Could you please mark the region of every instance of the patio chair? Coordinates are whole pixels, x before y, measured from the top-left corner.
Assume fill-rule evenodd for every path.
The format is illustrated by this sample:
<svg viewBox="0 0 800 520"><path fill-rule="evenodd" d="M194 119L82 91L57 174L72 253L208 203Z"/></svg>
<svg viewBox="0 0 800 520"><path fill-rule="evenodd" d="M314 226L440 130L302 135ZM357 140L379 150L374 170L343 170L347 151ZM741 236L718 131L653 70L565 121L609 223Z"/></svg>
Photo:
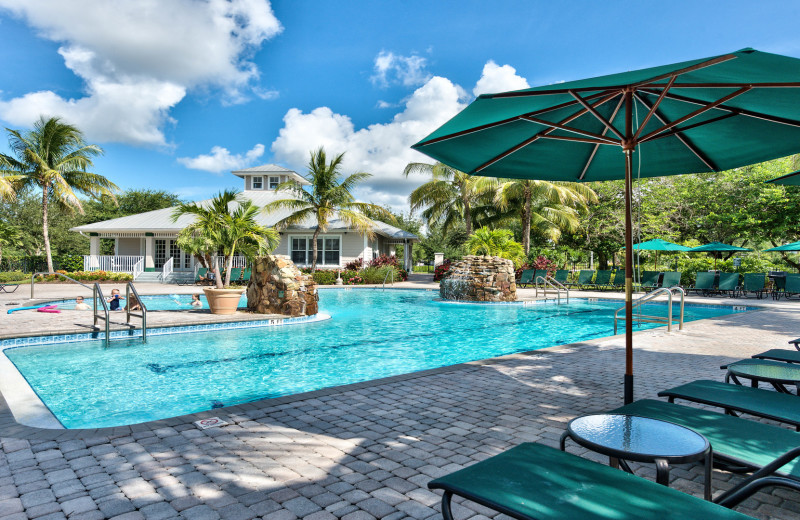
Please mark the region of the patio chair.
<svg viewBox="0 0 800 520"><path fill-rule="evenodd" d="M596 275L594 282L586 285L585 287L598 290L604 290L610 288L610 284L612 272L609 270L597 270Z"/></svg>
<svg viewBox="0 0 800 520"><path fill-rule="evenodd" d="M665 272L662 279L661 287L665 287L669 288L674 287L680 287L681 276L681 272Z"/></svg>
<svg viewBox="0 0 800 520"><path fill-rule="evenodd" d="M625 286L625 275L624 270L617 270L614 274L613 281L610 282L609 287L612 290L624 290Z"/></svg>
<svg viewBox="0 0 800 520"><path fill-rule="evenodd" d="M754 293L758 299L762 298L765 288L766 273L745 273L742 287L738 294L741 296L746 298L748 293Z"/></svg>
<svg viewBox="0 0 800 520"><path fill-rule="evenodd" d="M251 278L251 268L247 268L243 270L242 279L242 283L245 284L249 283L249 282Z"/></svg>
<svg viewBox="0 0 800 520"><path fill-rule="evenodd" d="M4 284L0 283L0 292L11 293L15 292L19 287L19 284Z"/></svg>
<svg viewBox="0 0 800 520"><path fill-rule="evenodd" d="M525 287L533 282L533 278L534 276L535 270L523 270L518 281L517 280L517 285L521 287Z"/></svg>
<svg viewBox="0 0 800 520"><path fill-rule="evenodd" d="M577 287L578 289L582 289L586 286L590 284L594 275L594 270L580 270L576 281L569 284L569 287Z"/></svg>
<svg viewBox="0 0 800 520"><path fill-rule="evenodd" d="M686 289L686 293L693 291L704 296L709 296L711 292L716 290L716 275L712 272L697 272L696 277L695 285Z"/></svg>
<svg viewBox="0 0 800 520"><path fill-rule="evenodd" d="M641 277L639 286L642 290L646 291L654 289L658 287L659 279L661 273L656 271L643 271Z"/></svg>
<svg viewBox="0 0 800 520"><path fill-rule="evenodd" d="M739 470L761 470L778 473L800 483L800 460L796 460L800 455L800 433L781 427L702 409L655 400L644 399L608 412L641 416L671 422L688 428L704 436L713 447L715 464L718 461L734 466ZM757 471L753 477L762 475L763 471Z"/></svg>
<svg viewBox="0 0 800 520"><path fill-rule="evenodd" d="M658 393L658 397L667 397L669 403L673 403L677 399L723 408L725 412L733 415L737 412L765 418L792 425L800 430L800 408L797 396L779 393L774 391L708 380L698 380L662 391Z"/></svg>
<svg viewBox="0 0 800 520"><path fill-rule="evenodd" d="M242 275L242 268L234 267L235 268L231 268L230 279L230 283L238 283Z"/></svg>
<svg viewBox="0 0 800 520"><path fill-rule="evenodd" d="M209 268L199 268L195 276L194 284L201 285L208 281L208 274Z"/></svg>
<svg viewBox="0 0 800 520"><path fill-rule="evenodd" d="M546 278L548 273L549 272L545 269L536 269L534 274L533 281L534 286L536 286L543 282L538 279L541 278Z"/></svg>
<svg viewBox="0 0 800 520"><path fill-rule="evenodd" d="M711 519L743 519L748 517L730 509L767 485L779 485L795 489L800 489L800 483L786 479L754 479L725 493L720 504L704 500L617 469L604 465L537 443L523 443L511 449L428 483L429 489L443 489L442 512L444 520L453 520L450 504L452 496L456 495L514 518L524 520L580 519L585 520L627 520L649 518L664 520L695 518Z"/></svg>
<svg viewBox="0 0 800 520"><path fill-rule="evenodd" d="M786 280L785 275L783 276L777 276L773 278L773 282L772 295L773 299L778 300L783 292L784 294Z"/></svg>
<svg viewBox="0 0 800 520"><path fill-rule="evenodd" d="M800 274L787 274L783 293L784 297L788 299L792 296L796 295L800 296Z"/></svg>
<svg viewBox="0 0 800 520"><path fill-rule="evenodd" d="M568 279L570 271L566 270L557 270L554 275L553 278L558 282L566 286L568 283Z"/></svg>
<svg viewBox="0 0 800 520"><path fill-rule="evenodd" d="M739 273L720 273L718 289L721 294L726 293L731 297L736 297L739 290Z"/></svg>

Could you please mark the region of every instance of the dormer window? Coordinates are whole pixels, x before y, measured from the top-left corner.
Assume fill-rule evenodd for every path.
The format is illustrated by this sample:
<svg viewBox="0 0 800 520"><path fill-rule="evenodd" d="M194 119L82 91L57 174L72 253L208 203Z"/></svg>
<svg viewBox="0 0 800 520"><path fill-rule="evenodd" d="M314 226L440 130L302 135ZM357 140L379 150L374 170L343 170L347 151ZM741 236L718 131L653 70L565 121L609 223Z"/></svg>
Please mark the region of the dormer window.
<svg viewBox="0 0 800 520"><path fill-rule="evenodd" d="M263 177L261 176L253 176L252 179L252 189L255 190L262 190L263 188Z"/></svg>
<svg viewBox="0 0 800 520"><path fill-rule="evenodd" d="M270 176L269 179L269 189L272 190L276 189L280 183L280 177L278 176Z"/></svg>

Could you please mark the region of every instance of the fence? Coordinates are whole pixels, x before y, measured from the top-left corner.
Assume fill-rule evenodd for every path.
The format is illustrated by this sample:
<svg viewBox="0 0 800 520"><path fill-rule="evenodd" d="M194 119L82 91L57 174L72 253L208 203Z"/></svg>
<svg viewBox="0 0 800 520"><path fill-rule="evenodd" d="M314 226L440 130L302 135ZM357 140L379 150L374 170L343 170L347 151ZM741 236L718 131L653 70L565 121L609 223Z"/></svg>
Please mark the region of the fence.
<svg viewBox="0 0 800 520"><path fill-rule="evenodd" d="M124 255L120 256L104 255L83 255L83 271L93 271L98 270L114 272L127 272L132 273L136 264L144 259L144 256L134 255Z"/></svg>

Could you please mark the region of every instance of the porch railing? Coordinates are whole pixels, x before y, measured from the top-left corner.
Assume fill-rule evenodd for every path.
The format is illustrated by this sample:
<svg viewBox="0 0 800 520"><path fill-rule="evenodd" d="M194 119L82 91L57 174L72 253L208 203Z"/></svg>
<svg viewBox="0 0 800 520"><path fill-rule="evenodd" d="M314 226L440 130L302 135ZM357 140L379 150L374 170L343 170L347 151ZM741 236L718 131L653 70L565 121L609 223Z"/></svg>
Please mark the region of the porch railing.
<svg viewBox="0 0 800 520"><path fill-rule="evenodd" d="M161 278L162 283L166 283L170 275L172 275L174 266L174 257L171 257L163 264Z"/></svg>
<svg viewBox="0 0 800 520"><path fill-rule="evenodd" d="M137 263L144 262L144 257L136 255L83 255L83 261L84 271L93 271L100 270L114 272L128 272L133 273Z"/></svg>
<svg viewBox="0 0 800 520"><path fill-rule="evenodd" d="M140 257L140 260L133 265L132 273L134 281L140 274L144 273L144 257Z"/></svg>

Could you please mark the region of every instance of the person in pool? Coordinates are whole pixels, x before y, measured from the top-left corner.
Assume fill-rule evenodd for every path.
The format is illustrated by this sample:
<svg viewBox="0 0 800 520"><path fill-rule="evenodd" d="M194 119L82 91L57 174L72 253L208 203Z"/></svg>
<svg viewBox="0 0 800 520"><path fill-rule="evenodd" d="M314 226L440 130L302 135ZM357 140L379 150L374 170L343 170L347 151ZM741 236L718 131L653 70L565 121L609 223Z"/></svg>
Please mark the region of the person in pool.
<svg viewBox="0 0 800 520"><path fill-rule="evenodd" d="M76 303L74 307L75 310L90 310L90 306L84 302L84 298L83 296L80 296L76 297Z"/></svg>
<svg viewBox="0 0 800 520"><path fill-rule="evenodd" d="M109 304L109 309L113 311L120 310L121 299L123 299L120 294L119 289L113 289L111 293L111 297L106 300Z"/></svg>
<svg viewBox="0 0 800 520"><path fill-rule="evenodd" d="M201 308L203 305L202 301L200 299L200 294L193 294L192 296L192 300L190 304L193 307L197 308Z"/></svg>

